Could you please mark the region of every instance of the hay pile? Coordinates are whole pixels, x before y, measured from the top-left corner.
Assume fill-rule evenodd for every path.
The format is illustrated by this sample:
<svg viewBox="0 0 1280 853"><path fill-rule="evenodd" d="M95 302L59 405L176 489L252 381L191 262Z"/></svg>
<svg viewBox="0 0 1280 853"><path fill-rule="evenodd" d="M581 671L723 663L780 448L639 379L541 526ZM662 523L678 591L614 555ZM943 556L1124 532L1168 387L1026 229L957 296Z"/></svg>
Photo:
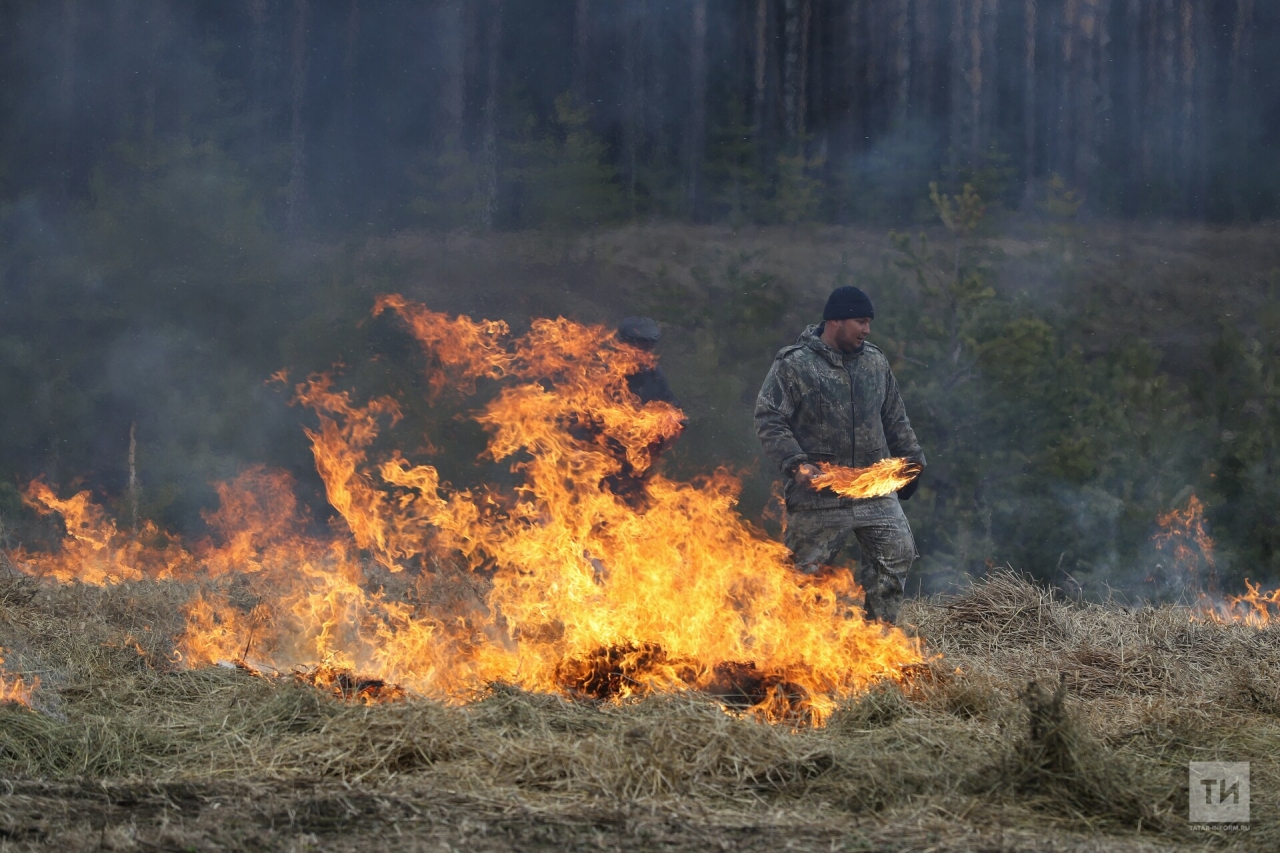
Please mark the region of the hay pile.
<svg viewBox="0 0 1280 853"><path fill-rule="evenodd" d="M415 700L371 706L351 704L288 679L267 680L230 667L185 671L170 661L175 612L188 591L171 584L139 583L106 588L33 586L23 581L0 587L0 640L11 671L41 676L34 709L0 706L0 849L363 849L396 835L411 849L708 849L1159 850L1212 844L1259 850L1278 847L1280 653L1274 632L1190 622L1186 610L1137 610L1062 602L1011 573L982 582L958 597L910 603L903 614L940 656L902 687L884 686L843 706L825 729L792 731L726 715L713 702L694 696L660 697L625 706L576 703L496 685L462 708ZM1187 760L1250 760L1254 817L1252 832L1212 838L1187 827Z"/></svg>

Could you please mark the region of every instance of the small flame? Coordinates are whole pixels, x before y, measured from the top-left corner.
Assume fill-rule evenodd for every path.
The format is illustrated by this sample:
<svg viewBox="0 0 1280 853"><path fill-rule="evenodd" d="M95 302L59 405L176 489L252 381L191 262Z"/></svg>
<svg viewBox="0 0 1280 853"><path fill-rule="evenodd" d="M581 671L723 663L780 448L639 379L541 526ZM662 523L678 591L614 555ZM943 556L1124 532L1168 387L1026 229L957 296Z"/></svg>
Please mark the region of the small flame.
<svg viewBox="0 0 1280 853"><path fill-rule="evenodd" d="M1219 595L1213 540L1207 530L1202 502L1193 493L1184 508L1170 510L1157 516L1158 531L1153 538L1156 549L1170 556L1174 577L1196 597L1191 609L1193 621L1227 624L1243 624L1258 628L1265 628L1280 615L1280 589L1267 593L1262 592L1260 585L1245 579L1247 592L1242 595Z"/></svg>
<svg viewBox="0 0 1280 853"><path fill-rule="evenodd" d="M1152 539L1156 549L1170 558L1175 579L1187 589L1198 594L1215 595L1217 588L1217 575L1214 554L1214 541L1208 534L1204 514L1204 504L1192 493L1184 509L1172 509L1157 516L1158 530Z"/></svg>
<svg viewBox="0 0 1280 853"><path fill-rule="evenodd" d="M1265 628L1272 624L1273 620L1280 620L1280 588L1264 594L1261 590L1261 586L1245 579L1247 591L1244 595L1236 596L1229 595L1220 600L1215 601L1203 595L1195 608L1195 617L1201 621L1221 623L1239 623L1258 628Z"/></svg>
<svg viewBox="0 0 1280 853"><path fill-rule="evenodd" d="M921 473L920 465L904 458L887 458L865 468L853 468L837 466L829 463L820 464L821 473L813 477L811 481L815 487L829 490L843 497L856 499L878 497L893 493L907 485Z"/></svg>
<svg viewBox="0 0 1280 853"><path fill-rule="evenodd" d="M1 667L0 670L0 704L15 704L31 708L33 695L40 685L40 680L37 676L29 683L20 676L6 674ZM0 655L0 667L4 664L4 658Z"/></svg>

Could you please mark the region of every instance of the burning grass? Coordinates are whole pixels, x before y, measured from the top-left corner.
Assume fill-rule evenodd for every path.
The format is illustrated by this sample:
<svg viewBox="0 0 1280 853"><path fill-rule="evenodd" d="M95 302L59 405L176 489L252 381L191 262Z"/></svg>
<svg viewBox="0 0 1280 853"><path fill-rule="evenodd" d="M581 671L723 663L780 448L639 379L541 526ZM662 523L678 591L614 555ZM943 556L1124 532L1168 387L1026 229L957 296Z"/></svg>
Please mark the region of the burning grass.
<svg viewBox="0 0 1280 853"><path fill-rule="evenodd" d="M780 726L725 712L723 697L692 693L653 696L621 703L530 692L502 683L488 685L458 707L416 697L376 704L344 701L330 684L309 685L311 673L260 676L236 667L185 668L173 662L171 637L182 625L172 603L190 594L180 581L135 581L104 587L42 583L0 603L0 636L11 675L41 678L27 705L0 705L0 771L10 782L0 794L0 828L8 850L54 844L66 848L232 847L358 849L372 838L400 832L408 846L468 846L476 849L640 847L679 850L727 848L918 849L1121 850L1197 847L1207 836L1191 833L1186 822L1187 760L1250 760L1252 767L1253 831L1215 843L1270 850L1277 842L1280 653L1272 629L1192 622L1185 607L1139 610L1063 602L1013 575L998 575L953 598L908 603L904 616L943 657L917 669L899 686L888 682L841 703L823 728Z"/></svg>
<svg viewBox="0 0 1280 853"><path fill-rule="evenodd" d="M923 661L921 645L900 631L862 618L858 590L847 568L808 578L793 571L788 551L736 513L739 481L724 470L682 483L653 468L658 455L683 429L682 413L668 402L643 401L630 391L629 377L653 367L653 354L621 342L611 329L564 320L535 320L528 332L515 336L504 322L443 315L395 295L378 298L373 313L390 315L419 346L427 398L434 404L446 395L490 435L481 459L508 467L510 478L481 477L470 486L447 483L433 463L441 451L395 429L405 416L401 398L365 397L333 375L313 375L293 386L293 401L316 419L305 431L328 499L340 522L324 534L310 530L287 475L259 466L216 488L221 505L206 515L210 537L183 543L150 526L126 532L85 491L65 498L40 480L28 485L23 498L40 514L60 517L68 533L53 552L17 550L13 565L34 577L102 586L121 582L181 580L191 588L175 654L187 667L228 662L263 674L305 668L304 677L341 695L377 700L405 691L457 703L493 682L608 701L693 690L721 695L726 704L773 722L820 725L844 699Z"/></svg>

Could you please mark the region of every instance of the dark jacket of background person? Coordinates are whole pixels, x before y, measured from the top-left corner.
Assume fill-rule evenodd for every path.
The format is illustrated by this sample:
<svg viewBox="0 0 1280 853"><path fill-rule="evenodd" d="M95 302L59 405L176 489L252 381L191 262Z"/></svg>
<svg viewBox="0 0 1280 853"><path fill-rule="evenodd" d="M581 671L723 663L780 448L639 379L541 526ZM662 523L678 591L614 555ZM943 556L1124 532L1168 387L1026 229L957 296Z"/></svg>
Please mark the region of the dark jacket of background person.
<svg viewBox="0 0 1280 853"><path fill-rule="evenodd" d="M644 368L627 377L628 388L644 403L659 401L669 403L678 408L682 408L682 404L673 392L661 367Z"/></svg>
<svg viewBox="0 0 1280 853"><path fill-rule="evenodd" d="M640 369L627 377L628 389L637 396L643 404L658 401L669 403L678 408L682 408L681 403L672 390L661 367L655 363L653 367ZM621 322L617 329L617 337L622 342L648 352L652 352L661 336L660 326L653 319L645 317L628 317Z"/></svg>
<svg viewBox="0 0 1280 853"><path fill-rule="evenodd" d="M801 488L794 479L795 470L801 463L824 463L861 468L890 457L910 457L923 466L925 457L908 419L898 386L883 351L866 342L858 352L843 354L820 340L821 325L810 325L795 343L778 352L758 396L754 416L756 431L765 451L786 479L785 494L787 509L815 509L852 505L852 501L829 491Z"/></svg>

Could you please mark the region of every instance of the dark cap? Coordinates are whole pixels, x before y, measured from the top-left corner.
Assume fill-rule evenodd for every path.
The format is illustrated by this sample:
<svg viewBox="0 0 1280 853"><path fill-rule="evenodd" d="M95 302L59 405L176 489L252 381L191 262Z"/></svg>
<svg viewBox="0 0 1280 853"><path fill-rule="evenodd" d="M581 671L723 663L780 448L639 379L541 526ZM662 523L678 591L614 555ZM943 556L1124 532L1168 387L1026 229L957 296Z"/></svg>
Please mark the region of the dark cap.
<svg viewBox="0 0 1280 853"><path fill-rule="evenodd" d="M835 289L830 295L823 312L823 320L839 320L853 318L874 318L874 310L870 298L861 290L852 286L843 286Z"/></svg>
<svg viewBox="0 0 1280 853"><path fill-rule="evenodd" d="M657 322L650 318L644 317L628 317L619 324L617 334L620 340L635 345L653 345L660 339L661 331Z"/></svg>

